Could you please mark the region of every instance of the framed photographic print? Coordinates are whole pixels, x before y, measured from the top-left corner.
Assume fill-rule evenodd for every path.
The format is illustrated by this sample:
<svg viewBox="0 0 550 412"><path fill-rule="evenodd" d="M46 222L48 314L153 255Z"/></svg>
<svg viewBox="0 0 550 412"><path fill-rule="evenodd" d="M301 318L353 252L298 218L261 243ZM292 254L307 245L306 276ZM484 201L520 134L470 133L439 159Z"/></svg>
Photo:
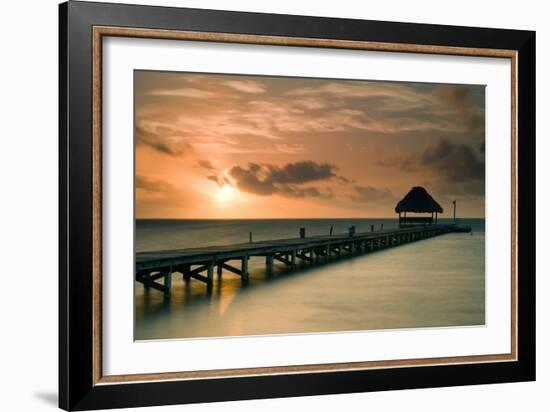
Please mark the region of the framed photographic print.
<svg viewBox="0 0 550 412"><path fill-rule="evenodd" d="M535 32L523 31L81 2L62 3L60 10L60 408L78 410L535 380Z"/></svg>

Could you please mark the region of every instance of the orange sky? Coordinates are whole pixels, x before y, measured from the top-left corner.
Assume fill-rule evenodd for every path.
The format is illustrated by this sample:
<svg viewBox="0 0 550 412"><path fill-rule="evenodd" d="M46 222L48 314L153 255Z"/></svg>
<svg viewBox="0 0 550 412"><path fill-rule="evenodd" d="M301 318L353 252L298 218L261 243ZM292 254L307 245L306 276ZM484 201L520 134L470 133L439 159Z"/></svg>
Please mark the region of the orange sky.
<svg viewBox="0 0 550 412"><path fill-rule="evenodd" d="M445 216L452 214L451 201L456 198L460 217L484 217L485 87L475 86L250 76L135 71L136 208L137 218L196 218L393 217L395 204L412 186L423 185L443 207Z"/></svg>

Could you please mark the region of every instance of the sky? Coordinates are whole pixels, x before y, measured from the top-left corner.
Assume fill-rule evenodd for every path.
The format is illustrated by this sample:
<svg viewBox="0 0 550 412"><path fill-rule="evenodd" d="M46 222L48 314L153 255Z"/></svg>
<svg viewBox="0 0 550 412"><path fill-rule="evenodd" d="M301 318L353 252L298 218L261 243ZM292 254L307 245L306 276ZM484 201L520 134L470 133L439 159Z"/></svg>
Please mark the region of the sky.
<svg viewBox="0 0 550 412"><path fill-rule="evenodd" d="M414 186L423 186L444 207L443 217L452 217L452 201L456 200L458 217L484 217L485 199L485 87L481 85L459 85L351 80L143 71L135 71L136 218L175 218L190 219L395 217L395 204Z"/></svg>

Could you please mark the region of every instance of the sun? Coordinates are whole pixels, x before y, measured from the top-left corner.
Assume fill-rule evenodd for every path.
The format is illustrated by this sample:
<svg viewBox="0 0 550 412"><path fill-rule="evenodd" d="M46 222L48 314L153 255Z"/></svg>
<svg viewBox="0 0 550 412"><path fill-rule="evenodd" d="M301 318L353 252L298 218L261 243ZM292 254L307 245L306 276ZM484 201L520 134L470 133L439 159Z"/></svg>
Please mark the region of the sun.
<svg viewBox="0 0 550 412"><path fill-rule="evenodd" d="M236 196L237 192L235 188L228 184L225 184L219 188L214 194L214 196L215 200L221 203L225 203L230 201L234 199Z"/></svg>

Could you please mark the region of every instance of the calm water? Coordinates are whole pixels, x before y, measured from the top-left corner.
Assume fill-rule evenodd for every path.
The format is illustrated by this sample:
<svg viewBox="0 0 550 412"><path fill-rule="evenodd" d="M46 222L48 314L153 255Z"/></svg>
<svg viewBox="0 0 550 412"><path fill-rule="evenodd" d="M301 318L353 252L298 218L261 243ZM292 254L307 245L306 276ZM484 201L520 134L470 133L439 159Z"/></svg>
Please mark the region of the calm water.
<svg viewBox="0 0 550 412"><path fill-rule="evenodd" d="M154 290L146 292L141 284L136 283L136 339L186 338L383 329L476 325L485 323L485 292L484 269L485 240L483 219L462 219L461 223L473 225L473 234L449 234L370 254L337 260L329 264L304 265L302 270L287 272L282 264L278 264L272 277L265 274L265 258L250 258L250 285L242 287L240 277L224 271L222 283L216 277L212 292L208 294L204 283L194 280L186 284L178 274L173 277L172 299L165 301L162 294ZM247 242L250 231L254 241L293 237L298 237L299 227L306 227L307 236L327 234L333 224L335 234L346 233L348 227L355 224L358 232L370 231L370 224L384 224L384 229L397 226L394 219L301 220L138 220L136 226L136 251L142 251L220 245Z"/></svg>

